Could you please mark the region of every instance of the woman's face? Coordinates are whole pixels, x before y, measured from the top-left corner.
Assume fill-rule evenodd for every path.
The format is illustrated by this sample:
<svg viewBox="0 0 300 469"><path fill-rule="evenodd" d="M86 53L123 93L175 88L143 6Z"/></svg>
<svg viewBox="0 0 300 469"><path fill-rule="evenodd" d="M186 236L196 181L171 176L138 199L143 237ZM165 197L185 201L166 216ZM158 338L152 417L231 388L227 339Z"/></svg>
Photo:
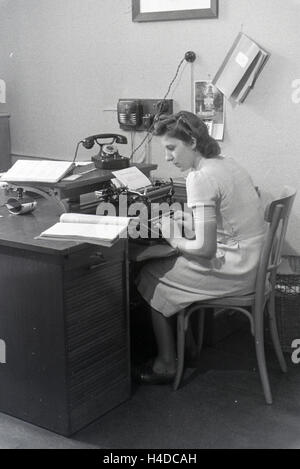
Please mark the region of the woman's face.
<svg viewBox="0 0 300 469"><path fill-rule="evenodd" d="M198 160L197 156L199 157L198 153L194 149L197 143L187 143L182 141L182 140L164 135L162 138L162 143L165 149L166 160L173 163L177 167L183 172L191 168L195 167L196 160Z"/></svg>

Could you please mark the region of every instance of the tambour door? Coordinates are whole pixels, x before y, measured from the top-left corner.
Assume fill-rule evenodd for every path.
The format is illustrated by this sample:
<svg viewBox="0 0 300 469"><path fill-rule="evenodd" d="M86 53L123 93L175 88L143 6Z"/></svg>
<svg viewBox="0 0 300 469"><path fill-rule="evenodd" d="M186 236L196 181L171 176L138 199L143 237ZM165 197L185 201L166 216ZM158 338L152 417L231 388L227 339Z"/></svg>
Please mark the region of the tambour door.
<svg viewBox="0 0 300 469"><path fill-rule="evenodd" d="M93 247L88 249L84 252L72 256L66 261L64 277L64 295L68 394L70 417L70 429L72 433L87 424L123 401L129 398L130 392L130 367L129 344L128 301L127 246L126 241L121 241L111 248Z"/></svg>

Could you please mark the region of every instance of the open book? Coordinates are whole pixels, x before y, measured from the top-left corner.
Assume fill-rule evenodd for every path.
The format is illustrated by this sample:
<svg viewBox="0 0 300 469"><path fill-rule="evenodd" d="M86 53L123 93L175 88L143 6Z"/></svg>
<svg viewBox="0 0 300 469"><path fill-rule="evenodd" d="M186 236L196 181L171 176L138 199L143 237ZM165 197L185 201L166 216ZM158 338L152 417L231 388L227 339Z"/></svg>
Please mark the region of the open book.
<svg viewBox="0 0 300 469"><path fill-rule="evenodd" d="M121 237L127 237L127 228L131 218L127 217L102 216L94 215L89 215L73 213L68 213L61 215L59 222L40 234L38 238L42 239L78 241L101 245L110 247Z"/></svg>
<svg viewBox="0 0 300 469"><path fill-rule="evenodd" d="M67 161L39 160L35 160L18 160L7 172L3 179L8 182L42 182L55 183L59 181L68 173L73 169L74 165L71 161Z"/></svg>

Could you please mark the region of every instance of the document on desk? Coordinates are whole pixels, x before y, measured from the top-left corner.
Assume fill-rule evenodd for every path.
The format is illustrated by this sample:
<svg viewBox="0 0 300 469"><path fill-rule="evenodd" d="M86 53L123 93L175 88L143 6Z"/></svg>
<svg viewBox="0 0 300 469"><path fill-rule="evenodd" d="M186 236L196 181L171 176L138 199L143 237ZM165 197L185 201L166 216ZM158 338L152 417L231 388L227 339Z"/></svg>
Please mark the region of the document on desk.
<svg viewBox="0 0 300 469"><path fill-rule="evenodd" d="M5 181L10 182L42 182L55 183L59 181L68 173L73 169L74 165L71 161L35 160L18 160L7 172L4 178Z"/></svg>
<svg viewBox="0 0 300 469"><path fill-rule="evenodd" d="M36 239L45 239L70 241L70 240L102 245L110 247L115 243L118 238L123 237L127 238L127 227L132 217L119 217L107 216L89 215L74 213L69 213L61 215L59 222L49 228L40 234Z"/></svg>
<svg viewBox="0 0 300 469"><path fill-rule="evenodd" d="M112 173L122 185L126 187L130 190L138 190L151 185L150 179L146 176L137 168L137 167L134 166L120 170L114 171Z"/></svg>

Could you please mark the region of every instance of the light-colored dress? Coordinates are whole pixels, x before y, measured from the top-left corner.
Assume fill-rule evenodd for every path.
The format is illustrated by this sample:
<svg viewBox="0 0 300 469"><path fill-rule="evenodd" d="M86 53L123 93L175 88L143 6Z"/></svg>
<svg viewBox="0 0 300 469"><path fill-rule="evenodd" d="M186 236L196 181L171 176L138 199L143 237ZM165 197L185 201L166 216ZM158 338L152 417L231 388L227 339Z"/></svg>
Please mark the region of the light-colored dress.
<svg viewBox="0 0 300 469"><path fill-rule="evenodd" d="M247 294L254 291L256 273L262 244L265 233L264 211L260 200L250 177L246 171L231 158L220 156L209 159L202 158L197 169L190 172L186 181L188 207L193 207L200 203L206 206L215 207L217 224L217 251L215 257L211 260L183 253L174 257L151 260L141 270L137 283L138 290L146 301L155 309L166 316L170 316L191 304L195 302L223 296L231 296L235 294Z"/></svg>

